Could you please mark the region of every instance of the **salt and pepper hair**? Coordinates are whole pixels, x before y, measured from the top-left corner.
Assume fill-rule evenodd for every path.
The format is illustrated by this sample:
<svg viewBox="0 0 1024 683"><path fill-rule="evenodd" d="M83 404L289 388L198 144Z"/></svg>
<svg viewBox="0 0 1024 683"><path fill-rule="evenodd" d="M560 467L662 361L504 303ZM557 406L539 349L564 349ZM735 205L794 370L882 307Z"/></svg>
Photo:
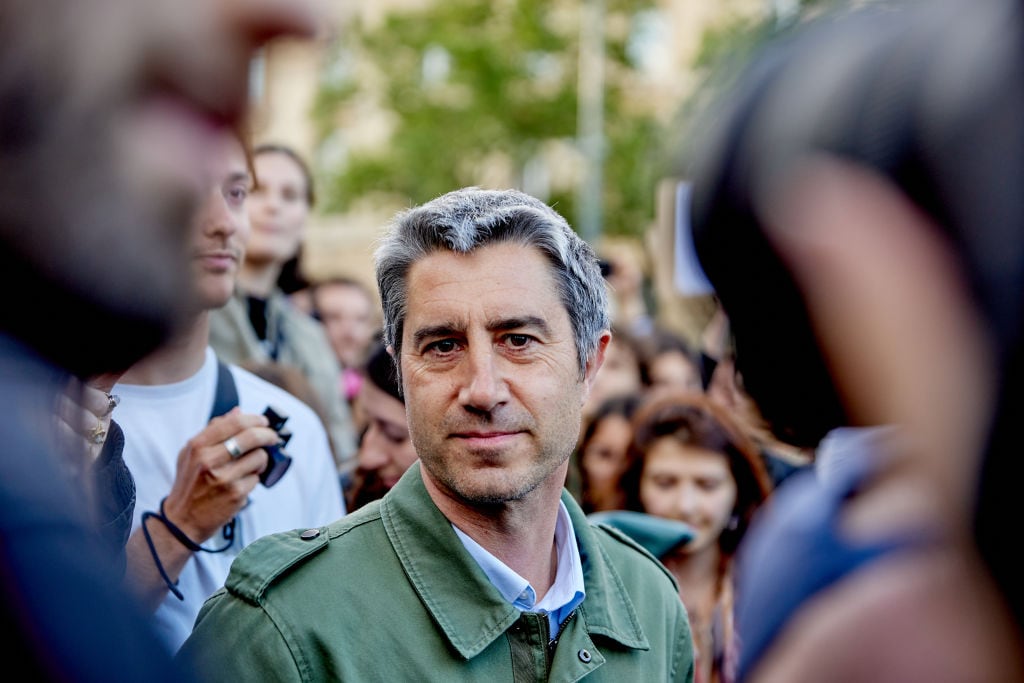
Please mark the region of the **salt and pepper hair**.
<svg viewBox="0 0 1024 683"><path fill-rule="evenodd" d="M442 251L469 253L480 247L498 244L515 244L539 249L549 261L563 305L570 318L576 346L581 378L588 361L596 351L601 332L609 328L610 320L606 284L596 255L591 246L574 232L563 217L538 199L517 190L486 190L470 187L447 193L427 203L397 214L378 244L375 254L376 275L384 316L384 342L393 349L397 365L400 356L404 323L407 312L407 278L411 266L430 254Z"/></svg>

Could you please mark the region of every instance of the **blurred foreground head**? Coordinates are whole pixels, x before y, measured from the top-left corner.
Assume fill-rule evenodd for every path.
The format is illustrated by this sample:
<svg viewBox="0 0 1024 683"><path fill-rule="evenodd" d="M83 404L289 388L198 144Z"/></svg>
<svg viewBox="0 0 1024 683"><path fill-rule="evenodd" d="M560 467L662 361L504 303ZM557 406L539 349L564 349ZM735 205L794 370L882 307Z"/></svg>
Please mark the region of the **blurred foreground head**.
<svg viewBox="0 0 1024 683"><path fill-rule="evenodd" d="M1015 1L932 0L927 2L881 3L818 19L762 52L714 111L710 125L698 131L706 143L695 159L692 222L698 256L726 311L735 337L736 363L747 388L775 432L788 442L813 446L834 426L891 423L909 426L921 471L958 483L974 509L975 538L1021 620L1020 562L1002 548L1008 520L1018 517L1011 469L1019 451L1021 326L1024 298L1024 41L1022 7Z"/></svg>
<svg viewBox="0 0 1024 683"><path fill-rule="evenodd" d="M0 6L0 289L7 295L2 328L62 366L82 375L126 367L160 343L184 311L180 296L190 277L185 253L192 212L208 186L205 150L242 124L248 100L248 71L254 50L276 36L309 34L315 29L313 13L307 0L75 0L6 0Z"/></svg>
<svg viewBox="0 0 1024 683"><path fill-rule="evenodd" d="M698 255L730 318L736 340L737 363L747 387L782 438L814 446L829 429L850 422L808 318L805 296L765 228L780 213L779 198L815 157L823 156L863 167L897 188L935 227L956 254L971 293L995 336L1000 358L1017 344L1024 270L1024 193L1017 191L1024 174L1024 62L1019 3L1001 0L981 3L943 0L921 3L884 3L845 15L825 17L763 52L715 111L712 124L697 131L706 142L692 169L694 181L692 220Z"/></svg>

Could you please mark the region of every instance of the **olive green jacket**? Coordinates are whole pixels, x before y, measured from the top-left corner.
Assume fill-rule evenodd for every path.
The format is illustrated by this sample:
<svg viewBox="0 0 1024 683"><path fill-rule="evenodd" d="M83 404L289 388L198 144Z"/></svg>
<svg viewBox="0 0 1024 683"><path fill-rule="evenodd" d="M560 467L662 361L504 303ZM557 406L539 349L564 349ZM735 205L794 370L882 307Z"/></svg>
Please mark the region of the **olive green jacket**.
<svg viewBox="0 0 1024 683"><path fill-rule="evenodd" d="M533 613L522 613L499 595L426 492L418 464L411 467L388 495L321 529L279 533L251 543L236 559L225 587L209 598L179 656L193 660L210 680L225 681L530 681L693 681L693 652L688 620L673 578L649 553L616 529L591 526L567 491L562 497L573 523L581 555L586 593L585 600L564 623L558 638L549 646L547 617Z"/></svg>

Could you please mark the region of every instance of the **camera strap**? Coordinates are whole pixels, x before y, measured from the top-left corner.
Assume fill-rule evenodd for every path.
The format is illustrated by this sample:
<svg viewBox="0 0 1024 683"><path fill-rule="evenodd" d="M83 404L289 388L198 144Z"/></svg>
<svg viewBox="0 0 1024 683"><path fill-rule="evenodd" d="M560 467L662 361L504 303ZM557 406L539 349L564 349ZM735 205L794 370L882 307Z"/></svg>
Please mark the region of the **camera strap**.
<svg viewBox="0 0 1024 683"><path fill-rule="evenodd" d="M236 384L229 366L217 357L218 373L213 406L211 411L210 420L225 414L235 407L239 405L239 398ZM237 524L237 517L233 517L222 529L222 537L229 542L225 549L233 542Z"/></svg>
<svg viewBox="0 0 1024 683"><path fill-rule="evenodd" d="M211 411L210 420L226 413L239 404L239 399L236 385L230 370L227 365L218 358L218 374L213 406Z"/></svg>

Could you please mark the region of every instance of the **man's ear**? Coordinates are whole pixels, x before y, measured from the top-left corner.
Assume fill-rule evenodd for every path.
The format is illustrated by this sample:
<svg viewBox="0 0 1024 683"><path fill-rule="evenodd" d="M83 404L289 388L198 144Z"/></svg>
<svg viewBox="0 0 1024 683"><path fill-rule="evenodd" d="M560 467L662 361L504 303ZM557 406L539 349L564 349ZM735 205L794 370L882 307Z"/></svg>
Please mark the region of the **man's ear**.
<svg viewBox="0 0 1024 683"><path fill-rule="evenodd" d="M587 400L595 378L605 359L607 348L612 338L612 334L610 330L603 330L599 336L594 352L587 361L584 371L584 382L586 390L583 398L584 402Z"/></svg>

